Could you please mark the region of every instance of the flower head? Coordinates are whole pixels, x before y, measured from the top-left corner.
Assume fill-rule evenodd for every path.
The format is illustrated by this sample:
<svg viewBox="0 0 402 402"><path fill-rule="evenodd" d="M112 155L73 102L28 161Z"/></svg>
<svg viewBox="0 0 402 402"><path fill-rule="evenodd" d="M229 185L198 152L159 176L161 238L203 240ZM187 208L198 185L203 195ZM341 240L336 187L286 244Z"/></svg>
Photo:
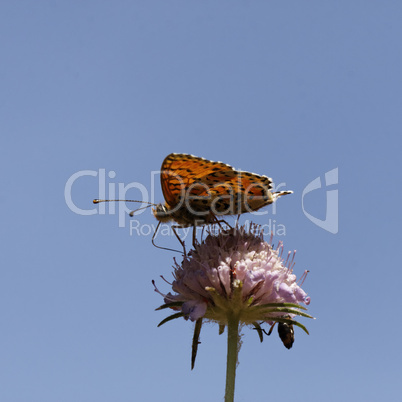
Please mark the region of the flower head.
<svg viewBox="0 0 402 402"><path fill-rule="evenodd" d="M253 325L262 335L259 323L264 322L271 324L277 322L297 325L306 328L292 319L296 315L309 316L301 311L306 309L301 304L309 305L310 299L297 282L293 273L294 257L290 252L286 260L282 259L283 247L281 241L275 249L272 244L272 236L269 243L265 242L258 226L252 225L249 230L239 227L227 230L221 230L216 234L211 234L184 258L181 265L175 262L172 287L173 293L163 295L166 303L163 307L170 307L180 312L174 318L181 316L192 321L205 319L217 322L221 326L226 326L230 317L236 316L242 325Z"/></svg>

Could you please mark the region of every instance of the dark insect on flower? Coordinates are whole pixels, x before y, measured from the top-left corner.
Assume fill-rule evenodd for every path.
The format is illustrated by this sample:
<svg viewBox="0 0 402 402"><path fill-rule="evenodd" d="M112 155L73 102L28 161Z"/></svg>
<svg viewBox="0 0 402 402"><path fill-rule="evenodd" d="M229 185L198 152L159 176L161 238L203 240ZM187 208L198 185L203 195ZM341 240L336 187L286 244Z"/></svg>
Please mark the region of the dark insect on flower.
<svg viewBox="0 0 402 402"><path fill-rule="evenodd" d="M283 343L286 348L289 349L291 348L294 342L294 331L293 326L292 324L282 323L278 323L278 332L279 336Z"/></svg>

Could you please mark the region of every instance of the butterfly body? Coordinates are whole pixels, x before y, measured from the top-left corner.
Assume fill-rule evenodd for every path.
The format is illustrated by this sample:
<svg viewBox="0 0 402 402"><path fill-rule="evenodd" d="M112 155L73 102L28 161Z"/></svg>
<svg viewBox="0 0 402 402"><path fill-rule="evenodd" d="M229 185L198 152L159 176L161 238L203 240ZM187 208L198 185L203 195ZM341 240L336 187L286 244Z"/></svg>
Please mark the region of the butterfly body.
<svg viewBox="0 0 402 402"><path fill-rule="evenodd" d="M170 209L169 205L159 204L153 209L153 214L158 221L162 223L166 223L172 221L176 222L181 228L193 226L201 226L205 224L214 223L216 220L213 214L210 212L204 215L198 215L192 214L189 210L185 208L181 208L176 210Z"/></svg>
<svg viewBox="0 0 402 402"><path fill-rule="evenodd" d="M165 200L165 204L158 204L153 210L154 215L158 221L163 222L175 221L180 227L199 226L216 222L218 216L229 215L236 215L248 212L252 212L272 203L281 196L292 193L291 191L271 192L272 186L272 181L269 177L247 172L235 170L232 166L219 162L215 162L188 154L178 154L172 153L166 157L162 164L161 171L161 182L162 190Z"/></svg>

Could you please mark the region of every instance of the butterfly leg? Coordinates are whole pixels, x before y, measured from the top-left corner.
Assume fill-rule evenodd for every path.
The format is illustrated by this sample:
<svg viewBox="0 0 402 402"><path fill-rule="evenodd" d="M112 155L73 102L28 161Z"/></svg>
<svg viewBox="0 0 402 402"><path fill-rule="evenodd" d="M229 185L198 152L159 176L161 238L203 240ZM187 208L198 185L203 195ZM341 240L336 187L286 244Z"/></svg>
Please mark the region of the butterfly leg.
<svg viewBox="0 0 402 402"><path fill-rule="evenodd" d="M194 224L193 229L192 244L195 249L196 246L196 230L197 226L195 225Z"/></svg>
<svg viewBox="0 0 402 402"><path fill-rule="evenodd" d="M213 233L211 232L215 224L217 224L222 231L224 231L224 227L220 224L223 223L228 227L231 229L233 229L226 221L222 219L222 220L217 219L215 215L214 218L212 222L209 225L208 233ZM196 224L194 224L193 229L193 245L195 248L196 242ZM201 240L202 242L205 227L205 223L202 228L201 236Z"/></svg>
<svg viewBox="0 0 402 402"><path fill-rule="evenodd" d="M201 234L201 241L202 243L204 233L205 225L202 227ZM194 242L194 239L193 240Z"/></svg>
<svg viewBox="0 0 402 402"><path fill-rule="evenodd" d="M160 247L156 245L154 241L156 236L161 222L158 222L157 226L152 237L152 240L151 241L154 246L158 248L160 248Z"/></svg>
<svg viewBox="0 0 402 402"><path fill-rule="evenodd" d="M156 236L161 222L159 222L156 228L152 238L152 244L157 248L170 251L179 252L180 254L180 251L164 247L159 246L155 244L155 240L154 242ZM183 247L185 253L184 245L184 242L181 241L174 229L173 230L176 236L179 240Z"/></svg>
<svg viewBox="0 0 402 402"><path fill-rule="evenodd" d="M233 228L223 219L218 219L218 217L211 212L208 218L207 222L212 225L217 224L219 225L220 229L224 229L223 228L221 224L222 223L226 224L231 230Z"/></svg>
<svg viewBox="0 0 402 402"><path fill-rule="evenodd" d="M212 222L218 224L221 229L223 229L222 225L220 224L223 223L229 227L230 229L234 229L231 227L232 226L228 224L227 221L223 220L224 219L220 219L218 220L215 216L215 220L216 221Z"/></svg>
<svg viewBox="0 0 402 402"><path fill-rule="evenodd" d="M181 240L178 234L175 229L180 228L182 227L177 225L172 225L172 230L183 248L183 252L184 256L188 255L186 253L185 244L184 240Z"/></svg>
<svg viewBox="0 0 402 402"><path fill-rule="evenodd" d="M224 223L231 229L233 229L233 227L229 224L228 223L228 222L224 220L220 220L219 222Z"/></svg>

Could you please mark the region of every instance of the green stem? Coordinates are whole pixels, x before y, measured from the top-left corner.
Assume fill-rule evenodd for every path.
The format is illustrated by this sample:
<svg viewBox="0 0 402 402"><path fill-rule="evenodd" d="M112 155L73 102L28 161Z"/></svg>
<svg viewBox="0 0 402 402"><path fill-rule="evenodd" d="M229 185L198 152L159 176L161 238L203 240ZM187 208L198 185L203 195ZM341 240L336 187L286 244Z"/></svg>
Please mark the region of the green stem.
<svg viewBox="0 0 402 402"><path fill-rule="evenodd" d="M232 316L228 322L228 339L227 360L226 383L225 398L225 402L234 402L235 381L237 362L238 357L239 339L239 320L237 316Z"/></svg>

